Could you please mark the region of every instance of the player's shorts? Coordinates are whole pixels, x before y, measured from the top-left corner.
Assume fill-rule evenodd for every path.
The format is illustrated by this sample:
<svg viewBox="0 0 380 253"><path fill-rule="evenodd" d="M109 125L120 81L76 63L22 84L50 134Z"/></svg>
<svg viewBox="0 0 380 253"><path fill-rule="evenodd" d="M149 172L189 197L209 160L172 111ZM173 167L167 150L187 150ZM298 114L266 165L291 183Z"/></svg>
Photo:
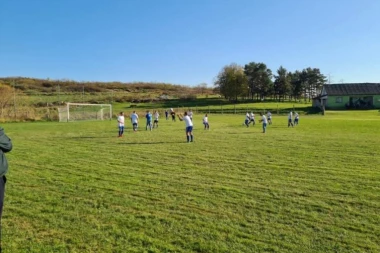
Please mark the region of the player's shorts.
<svg viewBox="0 0 380 253"><path fill-rule="evenodd" d="M154 120L154 123L158 123L158 120Z"/></svg>
<svg viewBox="0 0 380 253"><path fill-rule="evenodd" d="M291 123L293 121L290 119L288 119L288 122Z"/></svg>
<svg viewBox="0 0 380 253"><path fill-rule="evenodd" d="M119 130L122 131L124 130L124 126L119 126Z"/></svg>
<svg viewBox="0 0 380 253"><path fill-rule="evenodd" d="M133 123L133 127L137 127L138 124L137 123Z"/></svg>
<svg viewBox="0 0 380 253"><path fill-rule="evenodd" d="M247 125L249 124L249 120L246 119L245 122L246 126Z"/></svg>
<svg viewBox="0 0 380 253"><path fill-rule="evenodd" d="M186 127L186 134L188 132L192 132L193 128L193 126L188 126L190 127Z"/></svg>
<svg viewBox="0 0 380 253"><path fill-rule="evenodd" d="M268 120L271 120L273 118L269 117L268 116Z"/></svg>

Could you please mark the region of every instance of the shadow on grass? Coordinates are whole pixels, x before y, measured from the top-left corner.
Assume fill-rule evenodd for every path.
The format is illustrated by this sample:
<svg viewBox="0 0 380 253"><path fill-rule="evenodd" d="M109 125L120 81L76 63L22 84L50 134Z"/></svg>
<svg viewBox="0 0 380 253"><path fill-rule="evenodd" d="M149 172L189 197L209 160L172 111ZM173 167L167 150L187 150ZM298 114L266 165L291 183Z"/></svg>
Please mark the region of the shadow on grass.
<svg viewBox="0 0 380 253"><path fill-rule="evenodd" d="M127 142L119 143L119 145L146 145L163 144L187 144L187 142L185 141L179 141L167 142L163 141L160 141L156 142Z"/></svg>
<svg viewBox="0 0 380 253"><path fill-rule="evenodd" d="M93 139L106 138L110 138L110 136L76 136L72 137L63 137L61 138L68 139Z"/></svg>

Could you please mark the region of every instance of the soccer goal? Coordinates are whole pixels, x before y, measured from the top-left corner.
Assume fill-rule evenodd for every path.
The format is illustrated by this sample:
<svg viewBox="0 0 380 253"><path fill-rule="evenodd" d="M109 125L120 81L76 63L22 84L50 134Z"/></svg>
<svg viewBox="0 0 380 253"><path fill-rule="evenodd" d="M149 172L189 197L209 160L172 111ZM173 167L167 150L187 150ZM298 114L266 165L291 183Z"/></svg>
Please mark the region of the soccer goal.
<svg viewBox="0 0 380 253"><path fill-rule="evenodd" d="M58 107L59 121L60 122L82 121L91 120L112 120L112 104L95 104L73 103L67 103L65 107L59 108Z"/></svg>

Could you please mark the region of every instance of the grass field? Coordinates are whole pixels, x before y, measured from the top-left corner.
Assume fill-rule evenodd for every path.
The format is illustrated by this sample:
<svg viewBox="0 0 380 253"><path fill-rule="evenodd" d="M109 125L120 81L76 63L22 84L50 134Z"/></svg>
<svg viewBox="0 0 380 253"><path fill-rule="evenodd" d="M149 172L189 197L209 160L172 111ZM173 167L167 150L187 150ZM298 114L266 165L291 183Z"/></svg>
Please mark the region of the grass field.
<svg viewBox="0 0 380 253"><path fill-rule="evenodd" d="M7 134L13 138L14 150L7 156L10 163L4 212L2 244L5 252L218 252L380 252L380 114L376 111L361 112L329 112L324 116L302 116L298 127L287 128L286 116L276 117L264 136L259 125L248 128L241 126L245 116L227 115L209 115L211 131L203 131L201 124L201 115L195 115L194 143L185 143L184 123L161 120L159 128L149 132L142 130L133 134L128 123L125 138L117 138L116 122L48 123L22 123L2 124Z"/></svg>

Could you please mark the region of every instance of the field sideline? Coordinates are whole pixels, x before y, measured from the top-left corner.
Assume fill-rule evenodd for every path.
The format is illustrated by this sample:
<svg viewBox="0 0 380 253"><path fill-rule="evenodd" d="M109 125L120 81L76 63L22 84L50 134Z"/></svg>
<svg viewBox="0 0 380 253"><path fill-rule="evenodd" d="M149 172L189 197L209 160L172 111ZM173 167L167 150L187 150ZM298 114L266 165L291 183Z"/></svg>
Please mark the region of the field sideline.
<svg viewBox="0 0 380 253"><path fill-rule="evenodd" d="M242 126L244 115L209 115L210 131L203 131L200 114L195 116L194 143L186 143L183 122L173 122L161 119L159 128L151 132L143 130L144 120L140 123L140 132L131 133L131 125L127 124L125 137L117 138L116 121L63 123L47 122L1 124L13 141L15 149L7 156L10 163L4 209L2 243L5 252L227 252L380 252L380 116L378 111L354 112L329 112L324 116L301 116L299 126L288 129L286 117L274 115L273 123L263 136L260 124L249 128Z"/></svg>

